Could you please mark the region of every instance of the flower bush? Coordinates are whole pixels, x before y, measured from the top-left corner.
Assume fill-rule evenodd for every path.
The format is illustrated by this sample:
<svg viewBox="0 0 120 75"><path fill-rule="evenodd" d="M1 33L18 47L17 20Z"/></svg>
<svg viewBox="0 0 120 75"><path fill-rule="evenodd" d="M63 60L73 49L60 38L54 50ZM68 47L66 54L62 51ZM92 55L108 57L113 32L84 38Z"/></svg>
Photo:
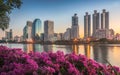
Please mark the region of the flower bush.
<svg viewBox="0 0 120 75"><path fill-rule="evenodd" d="M77 55L73 53L64 55L64 53L59 51L55 52L57 53L47 52L48 53L44 52L40 53L38 52L34 52L26 53L21 50L22 49L17 49L13 48L13 49L5 47L6 46L0 46L0 75L120 75L120 68L116 66L108 65L101 64L91 59L86 58L84 55Z"/></svg>

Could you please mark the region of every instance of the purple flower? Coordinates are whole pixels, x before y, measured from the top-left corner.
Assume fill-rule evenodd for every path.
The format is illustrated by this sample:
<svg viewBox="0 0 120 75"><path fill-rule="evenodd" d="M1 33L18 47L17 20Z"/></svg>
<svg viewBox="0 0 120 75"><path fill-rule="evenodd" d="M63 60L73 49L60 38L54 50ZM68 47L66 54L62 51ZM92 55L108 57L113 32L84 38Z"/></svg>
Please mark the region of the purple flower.
<svg viewBox="0 0 120 75"><path fill-rule="evenodd" d="M28 53L28 54L24 52L20 49L13 48L13 49L5 47L6 46L0 46L0 75L100 75L113 75L117 74L120 75L120 67L108 65L105 65L97 62L91 59L89 59L83 55L79 54L80 55L77 55L73 53L64 55L64 53L60 51L55 52L57 53L49 52L41 52L43 53L36 52L32 52Z"/></svg>

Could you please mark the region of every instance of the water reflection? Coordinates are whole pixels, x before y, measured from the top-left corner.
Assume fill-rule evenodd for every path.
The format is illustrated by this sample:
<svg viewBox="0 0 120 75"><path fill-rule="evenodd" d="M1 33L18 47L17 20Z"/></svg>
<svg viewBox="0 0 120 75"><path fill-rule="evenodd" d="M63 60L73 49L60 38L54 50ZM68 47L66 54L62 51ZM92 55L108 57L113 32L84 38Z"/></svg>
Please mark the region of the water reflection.
<svg viewBox="0 0 120 75"><path fill-rule="evenodd" d="M60 51L64 52L64 54L69 54L73 52L72 45L54 45L53 50L55 51L53 52Z"/></svg>
<svg viewBox="0 0 120 75"><path fill-rule="evenodd" d="M31 51L36 52L42 52L43 50L40 44L24 44L23 46L23 50L28 53Z"/></svg>
<svg viewBox="0 0 120 75"><path fill-rule="evenodd" d="M52 45L43 45L43 48L45 52L53 51L51 50L53 49Z"/></svg>
<svg viewBox="0 0 120 75"><path fill-rule="evenodd" d="M90 54L91 50L91 46L88 44L86 45L82 45L83 47L80 46L79 48L79 45L72 45L72 49L75 54L82 54L86 55L87 58L91 58L91 52ZM82 53L82 47L83 49L84 47L83 51L84 50Z"/></svg>
<svg viewBox="0 0 120 75"><path fill-rule="evenodd" d="M108 54L108 48L105 46L93 46L93 53L94 57L93 55L95 61L96 60L97 62L101 62L102 63L107 64L107 61L105 60L108 60L108 56L107 58Z"/></svg>
<svg viewBox="0 0 120 75"><path fill-rule="evenodd" d="M91 58L91 52L90 54L91 51L90 44L86 44L88 45L84 45L84 48L85 54L87 58Z"/></svg>
<svg viewBox="0 0 120 75"><path fill-rule="evenodd" d="M83 45L84 50L83 48L84 52L83 54L80 50L81 50L79 47L79 45L65 45L61 46L59 45L55 46L51 45L45 45L41 46L40 44L24 44L24 48L25 52L29 53L30 51L39 52L43 52L43 51L47 52L51 51L54 52L58 51L56 50L59 49L65 53L66 54L72 53L72 52L76 54L82 54L86 55L87 58L91 58L91 46L89 44ZM108 60L108 56L107 58L108 52L108 48L105 46L92 46L93 52L92 50L93 54L93 59L99 62L106 64L107 63L106 60Z"/></svg>
<svg viewBox="0 0 120 75"><path fill-rule="evenodd" d="M120 59L119 61L120 53L120 44L103 44L99 45L101 44L91 45L88 44L84 45L48 45L32 44L0 44L6 46L7 46L11 48L22 48L22 50L23 50L28 53L28 52L32 51L36 51L34 52L38 51L40 52L47 51L45 52L51 51L55 52L59 50L64 52L66 54L71 53L73 52L77 54L81 54L85 55L89 58L91 58L97 61L97 62L101 62L102 63L107 64L106 60L107 60L113 65L115 65L120 66Z"/></svg>
<svg viewBox="0 0 120 75"><path fill-rule="evenodd" d="M72 47L73 53L78 54L79 54L79 45L72 45Z"/></svg>

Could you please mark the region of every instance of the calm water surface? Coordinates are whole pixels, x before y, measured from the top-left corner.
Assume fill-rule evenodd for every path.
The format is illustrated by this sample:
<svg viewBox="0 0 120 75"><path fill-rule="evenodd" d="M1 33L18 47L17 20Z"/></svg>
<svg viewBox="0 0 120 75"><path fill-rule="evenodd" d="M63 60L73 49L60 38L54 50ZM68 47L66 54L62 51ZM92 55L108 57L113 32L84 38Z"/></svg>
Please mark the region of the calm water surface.
<svg viewBox="0 0 120 75"><path fill-rule="evenodd" d="M26 52L33 51L37 52L41 52L46 51L46 52L51 51L55 52L59 50L64 52L66 54L71 53L73 52L77 54L81 54L85 55L89 58L96 60L98 62L105 64L107 64L106 60L108 60L112 65L116 65L120 67L120 44L107 44L91 45L87 44L89 45L48 45L32 44L0 44L0 45L4 45L11 48L20 48Z"/></svg>

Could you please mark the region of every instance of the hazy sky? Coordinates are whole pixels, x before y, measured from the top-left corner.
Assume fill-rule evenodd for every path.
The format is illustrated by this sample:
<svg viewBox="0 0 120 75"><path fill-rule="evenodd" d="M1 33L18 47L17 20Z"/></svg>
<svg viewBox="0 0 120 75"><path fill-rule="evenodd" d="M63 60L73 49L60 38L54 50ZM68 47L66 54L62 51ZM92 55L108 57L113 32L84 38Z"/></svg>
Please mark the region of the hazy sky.
<svg viewBox="0 0 120 75"><path fill-rule="evenodd" d="M56 33L59 32L65 32L66 28L71 27L71 17L75 14L73 13L77 13L79 18L80 36L82 37L84 33L83 31L84 22L84 18L85 12L87 12L92 15L94 12L94 10L96 10L101 13L102 11L102 9L106 9L106 11L109 11L110 20L109 18L110 24L110 28L113 28L115 31L116 32L120 33L120 4L120 0L23 0L23 3L20 10L16 9L10 14L11 21L10 19L10 24L9 29L12 28L14 36L16 35L20 35L19 36L23 34L23 28L26 24L26 21L32 21L36 18L37 18L41 19L42 23L42 27L44 24L43 24L45 20L53 20L54 22L54 30ZM3 36L4 32L0 30L1 36L0 34L0 39ZM42 29L44 28L43 26Z"/></svg>

